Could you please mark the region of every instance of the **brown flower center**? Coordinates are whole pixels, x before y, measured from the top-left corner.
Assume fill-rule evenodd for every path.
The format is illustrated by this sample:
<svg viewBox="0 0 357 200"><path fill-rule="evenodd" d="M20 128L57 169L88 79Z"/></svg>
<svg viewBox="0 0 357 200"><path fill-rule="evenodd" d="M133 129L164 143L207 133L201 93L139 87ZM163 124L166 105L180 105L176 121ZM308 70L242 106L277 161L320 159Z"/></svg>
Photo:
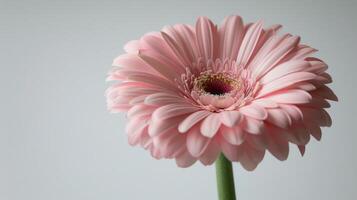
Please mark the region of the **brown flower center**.
<svg viewBox="0 0 357 200"><path fill-rule="evenodd" d="M232 77L223 73L219 73L215 74L202 74L198 77L195 80L195 86L202 92L214 95L223 95L230 92L235 89L239 89L240 87L240 81L235 79Z"/></svg>

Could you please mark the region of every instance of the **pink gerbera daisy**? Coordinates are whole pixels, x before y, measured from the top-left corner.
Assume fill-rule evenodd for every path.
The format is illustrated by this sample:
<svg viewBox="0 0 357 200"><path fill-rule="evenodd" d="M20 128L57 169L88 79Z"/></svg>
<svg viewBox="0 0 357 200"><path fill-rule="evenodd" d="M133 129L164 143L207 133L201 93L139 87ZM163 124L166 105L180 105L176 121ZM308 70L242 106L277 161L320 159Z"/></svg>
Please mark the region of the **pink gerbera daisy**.
<svg viewBox="0 0 357 200"><path fill-rule="evenodd" d="M326 73L327 65L322 61L311 56L316 50L306 45L300 44L300 37L287 34L278 34L279 24L264 29L262 21L244 24L240 16L228 16L219 28L206 17L199 17L195 26L182 24L166 27L161 31L146 34L138 40L131 41L125 45L125 53L114 60L113 69L109 74L108 80L119 81L108 89L106 94L109 110L113 112L127 111L128 124L126 130L131 145L139 145L148 150L154 158L174 158L179 167L188 167L198 160L205 165L211 165L222 152L230 161L240 162L245 169L252 170L261 162L267 150L279 160L287 159L289 151L289 143L296 144L302 155L311 135L319 141L321 137L321 127L331 125L331 119L325 109L330 106L327 99L336 101L337 97L325 84L331 83L331 77Z"/></svg>

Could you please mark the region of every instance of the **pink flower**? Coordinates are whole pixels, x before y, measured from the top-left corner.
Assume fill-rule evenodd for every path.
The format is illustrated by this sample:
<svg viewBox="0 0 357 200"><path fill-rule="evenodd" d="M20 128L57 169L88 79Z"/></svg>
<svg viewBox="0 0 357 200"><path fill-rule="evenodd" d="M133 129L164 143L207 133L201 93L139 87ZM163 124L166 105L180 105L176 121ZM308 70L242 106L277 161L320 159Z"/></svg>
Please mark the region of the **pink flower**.
<svg viewBox="0 0 357 200"><path fill-rule="evenodd" d="M333 81L327 72L327 65L319 59L309 56L317 50L300 43L300 37L287 34L276 34L282 26L276 25L264 29L262 22L244 24L240 16L228 16L219 28L206 17L199 17L195 26L181 24L165 27L162 31L149 33L139 39L127 43L124 48L126 53L116 58L113 63L114 68L109 74L108 80L120 81L108 88L106 95L109 110L113 112L127 111L128 122L126 129L130 145L139 145L148 150L154 158L174 158L179 167L189 167L198 160L205 165L211 165L221 152L230 160L238 162L247 170L253 170L262 160L267 150L279 160L287 159L289 151L289 143L295 144L303 155L311 134L318 141L321 137L321 126L331 126L331 119L325 108L331 107L327 100L337 101L337 96L325 85Z"/></svg>

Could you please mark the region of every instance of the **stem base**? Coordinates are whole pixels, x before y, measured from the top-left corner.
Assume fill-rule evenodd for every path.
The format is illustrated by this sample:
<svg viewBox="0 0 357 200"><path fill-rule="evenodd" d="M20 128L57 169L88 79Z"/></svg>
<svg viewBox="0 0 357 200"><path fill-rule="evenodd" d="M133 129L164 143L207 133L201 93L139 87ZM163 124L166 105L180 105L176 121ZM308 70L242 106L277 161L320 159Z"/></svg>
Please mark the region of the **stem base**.
<svg viewBox="0 0 357 200"><path fill-rule="evenodd" d="M217 187L219 200L236 200L235 190L233 173L232 164L223 154L221 154L215 163L216 169Z"/></svg>

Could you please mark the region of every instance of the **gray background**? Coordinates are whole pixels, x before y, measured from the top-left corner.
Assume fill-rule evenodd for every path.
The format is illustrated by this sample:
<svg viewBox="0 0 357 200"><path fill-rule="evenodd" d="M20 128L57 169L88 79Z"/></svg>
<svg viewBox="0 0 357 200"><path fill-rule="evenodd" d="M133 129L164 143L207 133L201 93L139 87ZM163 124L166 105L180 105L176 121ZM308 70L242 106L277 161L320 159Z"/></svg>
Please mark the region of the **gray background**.
<svg viewBox="0 0 357 200"><path fill-rule="evenodd" d="M302 199L353 200L357 198L356 180L357 176L356 135L356 94L357 68L356 63L357 1L296 0L234 1L185 1L181 0L169 1L85 1L33 1L0 0L0 93L1 97L0 112L0 200L87 200L168 199L172 200L191 199L216 200L216 191L214 167L204 167L199 163L188 169L177 168L172 160L154 160L142 149L128 146L124 132L125 119L124 114L112 115L106 111L104 91L108 85L104 80L113 58L123 52L122 47L126 41L137 38L146 32L160 29L166 24L185 23L193 24L199 15L206 15L219 24L227 14L241 14L246 22L264 19L266 24L280 23L284 25L284 31L302 36L302 41L320 50L318 56L327 62L335 82L331 86L340 98L340 103L333 103L330 112L334 121L332 128L326 129L321 143L312 140L304 157L300 157L296 148L292 147L289 159L284 162L278 161L269 154L254 172L246 172L239 164L234 165L237 192L240 200L280 199L298 200Z"/></svg>

